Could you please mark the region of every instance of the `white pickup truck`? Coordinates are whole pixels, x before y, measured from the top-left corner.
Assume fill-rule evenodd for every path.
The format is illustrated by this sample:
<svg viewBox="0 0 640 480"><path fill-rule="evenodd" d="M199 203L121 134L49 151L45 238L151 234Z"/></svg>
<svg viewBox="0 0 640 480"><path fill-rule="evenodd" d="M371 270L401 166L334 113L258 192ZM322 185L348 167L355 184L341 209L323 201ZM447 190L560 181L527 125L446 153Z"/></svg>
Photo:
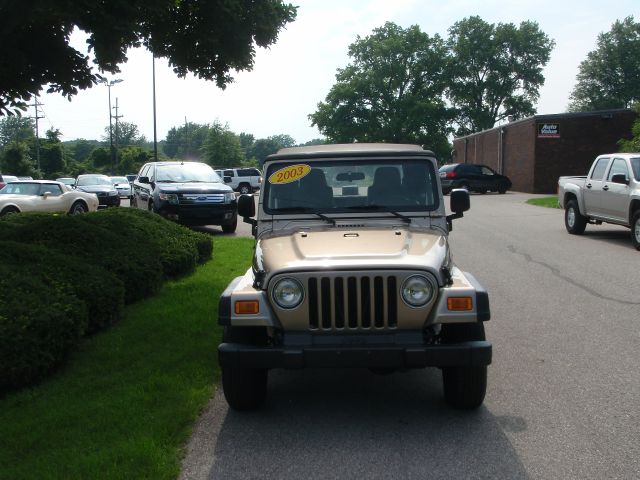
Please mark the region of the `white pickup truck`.
<svg viewBox="0 0 640 480"><path fill-rule="evenodd" d="M633 246L640 251L640 153L614 153L597 156L587 176L569 177L560 177L558 183L558 198L561 207L565 209L565 225L568 233L578 235L584 233L587 223L599 225L604 222L630 227Z"/></svg>

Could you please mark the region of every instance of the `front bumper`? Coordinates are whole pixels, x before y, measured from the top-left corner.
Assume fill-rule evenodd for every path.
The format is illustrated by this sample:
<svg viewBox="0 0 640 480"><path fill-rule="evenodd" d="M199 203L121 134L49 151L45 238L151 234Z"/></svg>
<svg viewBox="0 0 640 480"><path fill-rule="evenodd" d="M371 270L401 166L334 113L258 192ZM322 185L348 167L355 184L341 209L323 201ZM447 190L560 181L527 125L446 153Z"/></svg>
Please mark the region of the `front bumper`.
<svg viewBox="0 0 640 480"><path fill-rule="evenodd" d="M120 196L119 195L107 196L102 196L98 195L99 207L99 208L103 207L101 208L112 206L119 206L121 202L120 200Z"/></svg>
<svg viewBox="0 0 640 480"><path fill-rule="evenodd" d="M343 346L321 346L315 345L299 346L272 346L262 347L232 343L221 343L218 348L219 361L222 366L241 368L282 368L289 369L312 368L339 368L358 367L389 368L452 367L458 366L475 367L490 365L492 358L492 344L486 341L470 341L455 344L439 345L418 345L404 346L391 344L387 345Z"/></svg>
<svg viewBox="0 0 640 480"><path fill-rule="evenodd" d="M158 212L163 216L169 219L190 225L219 225L231 223L237 211L237 205L235 201L228 204L204 205L176 205L165 203L162 204Z"/></svg>

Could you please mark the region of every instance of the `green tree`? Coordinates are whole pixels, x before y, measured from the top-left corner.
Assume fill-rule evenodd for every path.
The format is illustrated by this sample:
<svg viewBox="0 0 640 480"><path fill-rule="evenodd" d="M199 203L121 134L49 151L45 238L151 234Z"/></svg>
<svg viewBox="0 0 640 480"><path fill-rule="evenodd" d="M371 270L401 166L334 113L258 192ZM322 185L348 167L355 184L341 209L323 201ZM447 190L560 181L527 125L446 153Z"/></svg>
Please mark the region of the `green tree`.
<svg viewBox="0 0 640 480"><path fill-rule="evenodd" d="M121 175L124 175L138 172L144 163L152 160L153 154L152 152L138 146L129 146L119 150L119 155L117 173Z"/></svg>
<svg viewBox="0 0 640 480"><path fill-rule="evenodd" d="M622 21L616 21L609 32L601 33L598 36L596 49L588 53L586 59L581 62L577 76L577 82L571 95L569 107L569 111L584 111L615 108L629 108L635 102L640 101L640 23L636 23L633 16L629 16Z"/></svg>
<svg viewBox="0 0 640 480"><path fill-rule="evenodd" d="M34 121L30 118L18 116L8 116L0 119L0 149L1 149L13 142L25 142L30 143L35 137L35 128Z"/></svg>
<svg viewBox="0 0 640 480"><path fill-rule="evenodd" d="M450 52L448 98L456 110L457 133L462 135L491 128L498 122L508 117L521 118L535 114L534 105L539 97L539 89L544 83L543 68L547 63L555 43L541 30L536 22L524 21L517 27L513 24L491 24L476 16L472 16L455 23L449 30L448 46Z"/></svg>
<svg viewBox="0 0 640 480"><path fill-rule="evenodd" d="M35 176L37 173L33 162L29 154L29 146L23 142L12 142L5 147L2 155L0 165L2 172L9 174L23 176Z"/></svg>
<svg viewBox="0 0 640 480"><path fill-rule="evenodd" d="M88 161L89 165L93 167L99 171L106 171L112 167L112 160L110 151L109 147L98 147L93 150L90 155Z"/></svg>
<svg viewBox="0 0 640 480"><path fill-rule="evenodd" d="M98 147L98 142L94 140L77 139L73 144L72 148L74 161L80 163L85 162L89 157L94 148Z"/></svg>
<svg viewBox="0 0 640 480"><path fill-rule="evenodd" d="M210 126L208 134L202 148L202 159L211 166L220 167L233 167L241 165L245 158L244 154L241 147L239 137L229 129L228 125L223 125L217 121Z"/></svg>
<svg viewBox="0 0 640 480"><path fill-rule="evenodd" d="M451 114L444 101L443 94L447 81L445 74L447 52L443 40L437 35L431 37L415 26L404 29L393 23L388 22L382 27L374 29L372 35L357 39L349 48L350 64L343 69L338 69L336 83L331 89L324 102L318 104L317 111L308 117L330 141L350 143L354 141L372 142L418 143L433 149L440 153L449 152L449 145L447 139Z"/></svg>
<svg viewBox="0 0 640 480"><path fill-rule="evenodd" d="M307 146L322 145L327 143L326 139L322 138L316 138L300 144L297 146Z"/></svg>
<svg viewBox="0 0 640 480"><path fill-rule="evenodd" d="M74 27L89 33L88 43L95 56L95 63L102 72L118 73L118 65L126 61L128 48L143 46L152 51L155 56L167 58L175 73L181 77L190 72L201 78L215 81L218 87L223 88L233 80L229 71L252 70L256 46L267 47L275 42L279 31L296 17L296 7L278 0L247 1L243 0L138 0L134 2L127 0L79 0L60 2L45 0L30 0L27 6L22 2L12 0L0 2L0 15L3 21L0 37L0 114L26 109L26 102L48 84L48 92L59 92L68 97L97 83L100 77L92 69L87 56L70 46L69 40ZM46 45L46 55L42 54Z"/></svg>
<svg viewBox="0 0 640 480"><path fill-rule="evenodd" d="M168 157L186 159L200 159L202 146L209 132L209 126L205 124L201 124L190 122L178 127L171 128L167 134L166 140L162 146L163 151Z"/></svg>
<svg viewBox="0 0 640 480"><path fill-rule="evenodd" d="M67 154L63 145L60 140L61 131L55 129L51 129L46 132L46 138L41 140L40 151L40 169L43 176L47 178L52 178L62 175L66 170L67 162L66 160Z"/></svg>
<svg viewBox="0 0 640 480"><path fill-rule="evenodd" d="M622 152L630 152L628 153L640 152L640 101L633 106L634 110L638 113L638 119L632 124L631 138L624 138L619 140L618 143Z"/></svg>
<svg viewBox="0 0 640 480"><path fill-rule="evenodd" d="M119 121L117 125L117 130L115 122L111 126L112 136L114 145L120 147L136 145L141 146L147 142L146 137L140 133L137 125L130 122ZM108 126L104 128L105 134L102 139L106 143L111 142L110 129Z"/></svg>
<svg viewBox="0 0 640 480"><path fill-rule="evenodd" d="M254 159L258 164L262 164L267 156L275 153L282 148L286 148L295 146L296 142L290 135L284 134L279 134L268 137L264 139L259 139L255 141L250 149L249 149L247 157L250 159Z"/></svg>

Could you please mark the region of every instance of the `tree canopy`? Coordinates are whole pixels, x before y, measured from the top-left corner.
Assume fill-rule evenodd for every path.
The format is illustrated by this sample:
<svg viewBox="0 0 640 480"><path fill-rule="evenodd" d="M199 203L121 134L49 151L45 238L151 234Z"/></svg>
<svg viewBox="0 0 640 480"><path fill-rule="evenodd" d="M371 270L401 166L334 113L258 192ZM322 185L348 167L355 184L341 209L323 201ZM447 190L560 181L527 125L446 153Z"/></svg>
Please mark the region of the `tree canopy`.
<svg viewBox="0 0 640 480"><path fill-rule="evenodd" d="M210 128L202 148L203 160L210 165L216 167L234 167L240 165L243 161L245 157L241 147L239 137L229 129L228 125L224 125L217 121L210 126Z"/></svg>
<svg viewBox="0 0 640 480"><path fill-rule="evenodd" d="M630 108L634 102L640 101L640 23L636 23L633 16L629 16L622 21L615 21L610 31L598 34L596 49L588 53L586 59L581 62L577 76L577 83L571 95L569 107L570 111L583 111L616 108Z"/></svg>
<svg viewBox="0 0 640 480"><path fill-rule="evenodd" d="M535 113L534 105L539 97L539 88L544 84L543 68L548 61L555 42L540 30L537 23L529 21L522 22L518 27L511 23L490 24L477 16L472 16L455 23L449 30L448 46L450 51L449 66L448 97L456 110L457 133L462 135L494 127L495 123L508 117L521 118Z"/></svg>
<svg viewBox="0 0 640 480"><path fill-rule="evenodd" d="M229 71L252 70L256 46L266 47L274 43L280 30L296 17L296 7L279 0L248 1L244 0L191 0L187 1L165 0L79 0L56 2L48 0L4 0L0 4L0 13L3 23L0 33L0 114L15 113L25 109L28 100L46 86L49 93L58 92L68 97L97 83L101 77L93 69L88 56L69 45L71 34L76 27L89 35L87 42L95 57L94 62L101 72L119 73L118 65L126 61L128 48L144 46L157 57L166 57L177 75L183 77L190 72L200 78L214 80L220 89L233 80Z"/></svg>
<svg viewBox="0 0 640 480"><path fill-rule="evenodd" d="M415 26L404 29L388 21L384 26L374 29L372 34L364 38L358 37L349 48L351 63L336 74L336 83L329 92L324 102L318 104L317 111L309 116L312 123L332 141L349 143L354 141L369 142L415 143L425 145L443 154L449 150L447 138L448 125L452 117L443 97L446 81L446 62L447 54L444 42L437 34L431 37Z"/></svg>

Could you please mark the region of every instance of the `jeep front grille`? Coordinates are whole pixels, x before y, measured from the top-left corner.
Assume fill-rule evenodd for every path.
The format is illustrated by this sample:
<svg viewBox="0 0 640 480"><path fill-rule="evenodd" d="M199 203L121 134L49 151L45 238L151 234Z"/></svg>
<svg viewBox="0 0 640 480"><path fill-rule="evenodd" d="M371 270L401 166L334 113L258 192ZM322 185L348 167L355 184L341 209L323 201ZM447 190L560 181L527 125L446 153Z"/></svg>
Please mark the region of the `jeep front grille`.
<svg viewBox="0 0 640 480"><path fill-rule="evenodd" d="M308 278L307 290L308 294L309 320L309 328L313 330L356 329L393 329L397 327L398 313L397 298L398 300L397 280L396 276L370 274L366 275L324 276Z"/></svg>

